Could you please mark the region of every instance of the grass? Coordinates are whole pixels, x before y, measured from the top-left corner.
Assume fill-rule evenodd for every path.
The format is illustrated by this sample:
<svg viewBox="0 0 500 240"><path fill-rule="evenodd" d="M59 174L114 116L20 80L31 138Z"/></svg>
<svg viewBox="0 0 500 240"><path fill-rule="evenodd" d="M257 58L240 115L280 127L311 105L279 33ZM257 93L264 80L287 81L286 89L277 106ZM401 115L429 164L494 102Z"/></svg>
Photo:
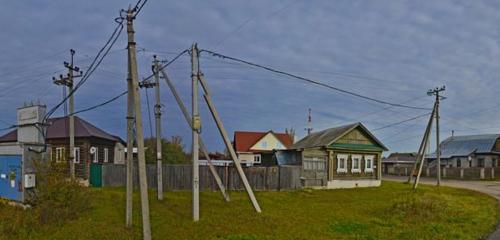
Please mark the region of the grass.
<svg viewBox="0 0 500 240"><path fill-rule="evenodd" d="M197 223L191 222L191 192L167 192L165 200L160 202L155 199L156 192L150 191L151 220L153 239L205 239L228 240L285 239L449 239L481 239L494 230L500 211L496 200L488 196L472 191L442 187L423 186L416 192L411 191L409 186L401 183L384 182L382 187L338 190L305 190L286 192L256 192L263 211L260 215L255 213L244 192L231 192L232 202L225 203L218 192L201 192L201 220ZM23 219L29 218L29 212L13 208L0 203L0 212L4 217L0 218L0 239L141 239L140 212L140 203L137 195L134 201L134 227L130 229L125 228L125 197L123 188L107 188L91 190L91 210L83 213L77 219L68 221L61 225L36 225ZM1 233L14 222L21 222L15 232Z"/></svg>

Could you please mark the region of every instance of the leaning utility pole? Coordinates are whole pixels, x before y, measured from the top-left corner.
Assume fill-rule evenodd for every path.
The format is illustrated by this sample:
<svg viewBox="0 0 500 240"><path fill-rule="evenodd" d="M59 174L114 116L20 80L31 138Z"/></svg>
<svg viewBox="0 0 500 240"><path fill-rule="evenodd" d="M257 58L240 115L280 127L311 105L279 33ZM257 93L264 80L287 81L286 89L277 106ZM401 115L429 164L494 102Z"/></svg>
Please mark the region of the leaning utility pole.
<svg viewBox="0 0 500 240"><path fill-rule="evenodd" d="M70 63L64 61L64 66L68 69L68 73L66 77L63 77L61 74L59 79L53 78L54 83L57 85L63 85L63 88L68 87L70 96L69 99L69 134L70 146L69 151L70 169L70 173L71 179L75 179L75 151L74 153L75 145L75 141L74 118L74 95L73 90L74 78L82 77L82 72L78 67L74 66L74 57L75 51L72 49L70 49L71 58ZM77 75L74 74L76 71ZM63 97L66 98L66 96Z"/></svg>
<svg viewBox="0 0 500 240"><path fill-rule="evenodd" d="M149 209L148 188L147 189L146 170L143 130L139 88L138 77L136 53L136 44L134 38L133 20L135 19L135 9L128 8L126 18L127 22L128 44L128 69L129 77L128 90L129 98L133 99L133 112L135 117L136 137L138 159L139 181L141 204L143 235L143 239L147 240L151 240L151 233ZM133 150L127 153L129 156L133 155ZM129 113L131 112L129 103ZM131 135L130 131L127 136ZM129 145L127 149L131 149ZM128 178L133 176L127 176Z"/></svg>
<svg viewBox="0 0 500 240"><path fill-rule="evenodd" d="M157 161L157 188L158 200L163 200L163 194L162 167L163 166L162 161L162 149L161 126L161 105L160 96L159 71L160 65L155 54L153 64L153 68L155 79L156 100L155 109L155 114L156 136L156 149L157 155L156 153Z"/></svg>
<svg viewBox="0 0 500 240"><path fill-rule="evenodd" d="M445 99L444 97L440 96L440 92L445 91L445 86L441 86L443 87L437 87L434 89L429 90L427 94L430 96L434 95L435 96L436 114L435 112L436 126L436 152L437 172L437 185L440 186L441 180L441 165L440 156L441 152L440 143L440 139L439 112L440 99Z"/></svg>
<svg viewBox="0 0 500 240"><path fill-rule="evenodd" d="M192 179L193 183L192 188L192 202L193 220L198 222L199 218L199 133L201 129L201 123L198 110L198 82L199 68L198 51L197 44L193 43L191 50L192 76L192 160L193 172Z"/></svg>

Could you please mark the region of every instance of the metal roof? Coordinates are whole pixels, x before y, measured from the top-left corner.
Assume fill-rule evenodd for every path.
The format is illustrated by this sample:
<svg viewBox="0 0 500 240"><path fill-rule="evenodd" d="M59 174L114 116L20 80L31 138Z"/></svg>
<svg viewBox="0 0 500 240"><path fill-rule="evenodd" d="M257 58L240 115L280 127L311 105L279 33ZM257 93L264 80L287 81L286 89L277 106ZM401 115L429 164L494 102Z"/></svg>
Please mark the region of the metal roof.
<svg viewBox="0 0 500 240"><path fill-rule="evenodd" d="M358 122L359 123L354 123L341 126L333 128L326 129L318 132L313 133L303 138L293 145L293 149L309 148L318 147L326 147L346 134L355 128L360 127L365 132L386 151L389 149L373 135L368 130L362 123Z"/></svg>
<svg viewBox="0 0 500 240"><path fill-rule="evenodd" d="M474 153L493 153L495 144L498 138L500 138L500 134L486 134L482 135L456 136L448 138L441 142L441 158L450 158L456 156L468 156ZM427 156L427 158L436 158L436 154L435 152Z"/></svg>

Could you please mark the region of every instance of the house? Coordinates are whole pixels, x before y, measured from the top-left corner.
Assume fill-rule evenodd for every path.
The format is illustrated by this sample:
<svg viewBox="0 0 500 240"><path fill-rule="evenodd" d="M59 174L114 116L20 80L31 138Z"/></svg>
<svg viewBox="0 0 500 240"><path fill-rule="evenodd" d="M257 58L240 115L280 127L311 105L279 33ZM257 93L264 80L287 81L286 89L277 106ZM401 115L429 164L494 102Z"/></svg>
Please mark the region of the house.
<svg viewBox="0 0 500 240"><path fill-rule="evenodd" d="M291 160L283 162L294 162L302 166L301 179L303 187L345 188L379 186L381 183L381 162L382 152L388 150L381 141L379 141L362 123L354 123L346 125L327 129L317 132L312 133L300 140L292 146L290 150L285 151ZM277 158L284 157L278 155L283 151L278 151Z"/></svg>
<svg viewBox="0 0 500 240"><path fill-rule="evenodd" d="M272 131L262 132L236 131L234 135L233 145L238 157L243 165L250 166L254 165L271 166L277 164L272 152L275 150L281 150L290 148L293 144L293 140L291 136L285 133L276 133Z"/></svg>
<svg viewBox="0 0 500 240"><path fill-rule="evenodd" d="M400 153L396 152L392 153L387 157L382 158L382 170L383 174L404 175L408 175L412 170L414 166L415 162L417 158L417 153Z"/></svg>
<svg viewBox="0 0 500 240"><path fill-rule="evenodd" d="M74 156L76 176L88 180L90 172L90 164L98 164L107 163L124 164L125 155L125 142L118 137L110 134L79 117L75 116L75 145ZM48 125L46 135L46 143L48 144L49 158L54 161L63 163L68 162L69 156L69 117L48 118ZM14 144L18 142L18 128L0 137L0 147ZM0 149L0 155L2 150Z"/></svg>
<svg viewBox="0 0 500 240"><path fill-rule="evenodd" d="M488 167L497 167L500 156L500 134L485 134L481 135L451 136L440 143L441 155L440 154L441 166L448 168L452 167L463 168L472 168L477 167L481 168ZM426 156L430 166L436 166L436 152Z"/></svg>

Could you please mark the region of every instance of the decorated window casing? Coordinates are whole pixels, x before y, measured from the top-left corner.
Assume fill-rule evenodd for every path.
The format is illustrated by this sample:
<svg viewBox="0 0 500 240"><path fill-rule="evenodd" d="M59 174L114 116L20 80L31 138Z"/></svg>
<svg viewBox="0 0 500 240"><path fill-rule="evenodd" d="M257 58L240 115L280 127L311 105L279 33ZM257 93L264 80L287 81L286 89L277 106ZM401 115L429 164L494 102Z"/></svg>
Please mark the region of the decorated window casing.
<svg viewBox="0 0 500 240"><path fill-rule="evenodd" d="M349 156L346 154L338 154L337 157L337 173L346 173L347 171L347 160Z"/></svg>
<svg viewBox="0 0 500 240"><path fill-rule="evenodd" d="M73 157L74 155L74 163L80 163L80 149L79 147L75 147L74 150Z"/></svg>
<svg viewBox="0 0 500 240"><path fill-rule="evenodd" d="M364 155L365 163L365 167L364 172L369 173L373 172L374 168L373 169L374 165L374 156L372 155L366 155L365 157Z"/></svg>
<svg viewBox="0 0 500 240"><path fill-rule="evenodd" d="M353 173L360 173L361 171L361 163L362 155L352 155L351 158L352 162L352 166L351 171Z"/></svg>

